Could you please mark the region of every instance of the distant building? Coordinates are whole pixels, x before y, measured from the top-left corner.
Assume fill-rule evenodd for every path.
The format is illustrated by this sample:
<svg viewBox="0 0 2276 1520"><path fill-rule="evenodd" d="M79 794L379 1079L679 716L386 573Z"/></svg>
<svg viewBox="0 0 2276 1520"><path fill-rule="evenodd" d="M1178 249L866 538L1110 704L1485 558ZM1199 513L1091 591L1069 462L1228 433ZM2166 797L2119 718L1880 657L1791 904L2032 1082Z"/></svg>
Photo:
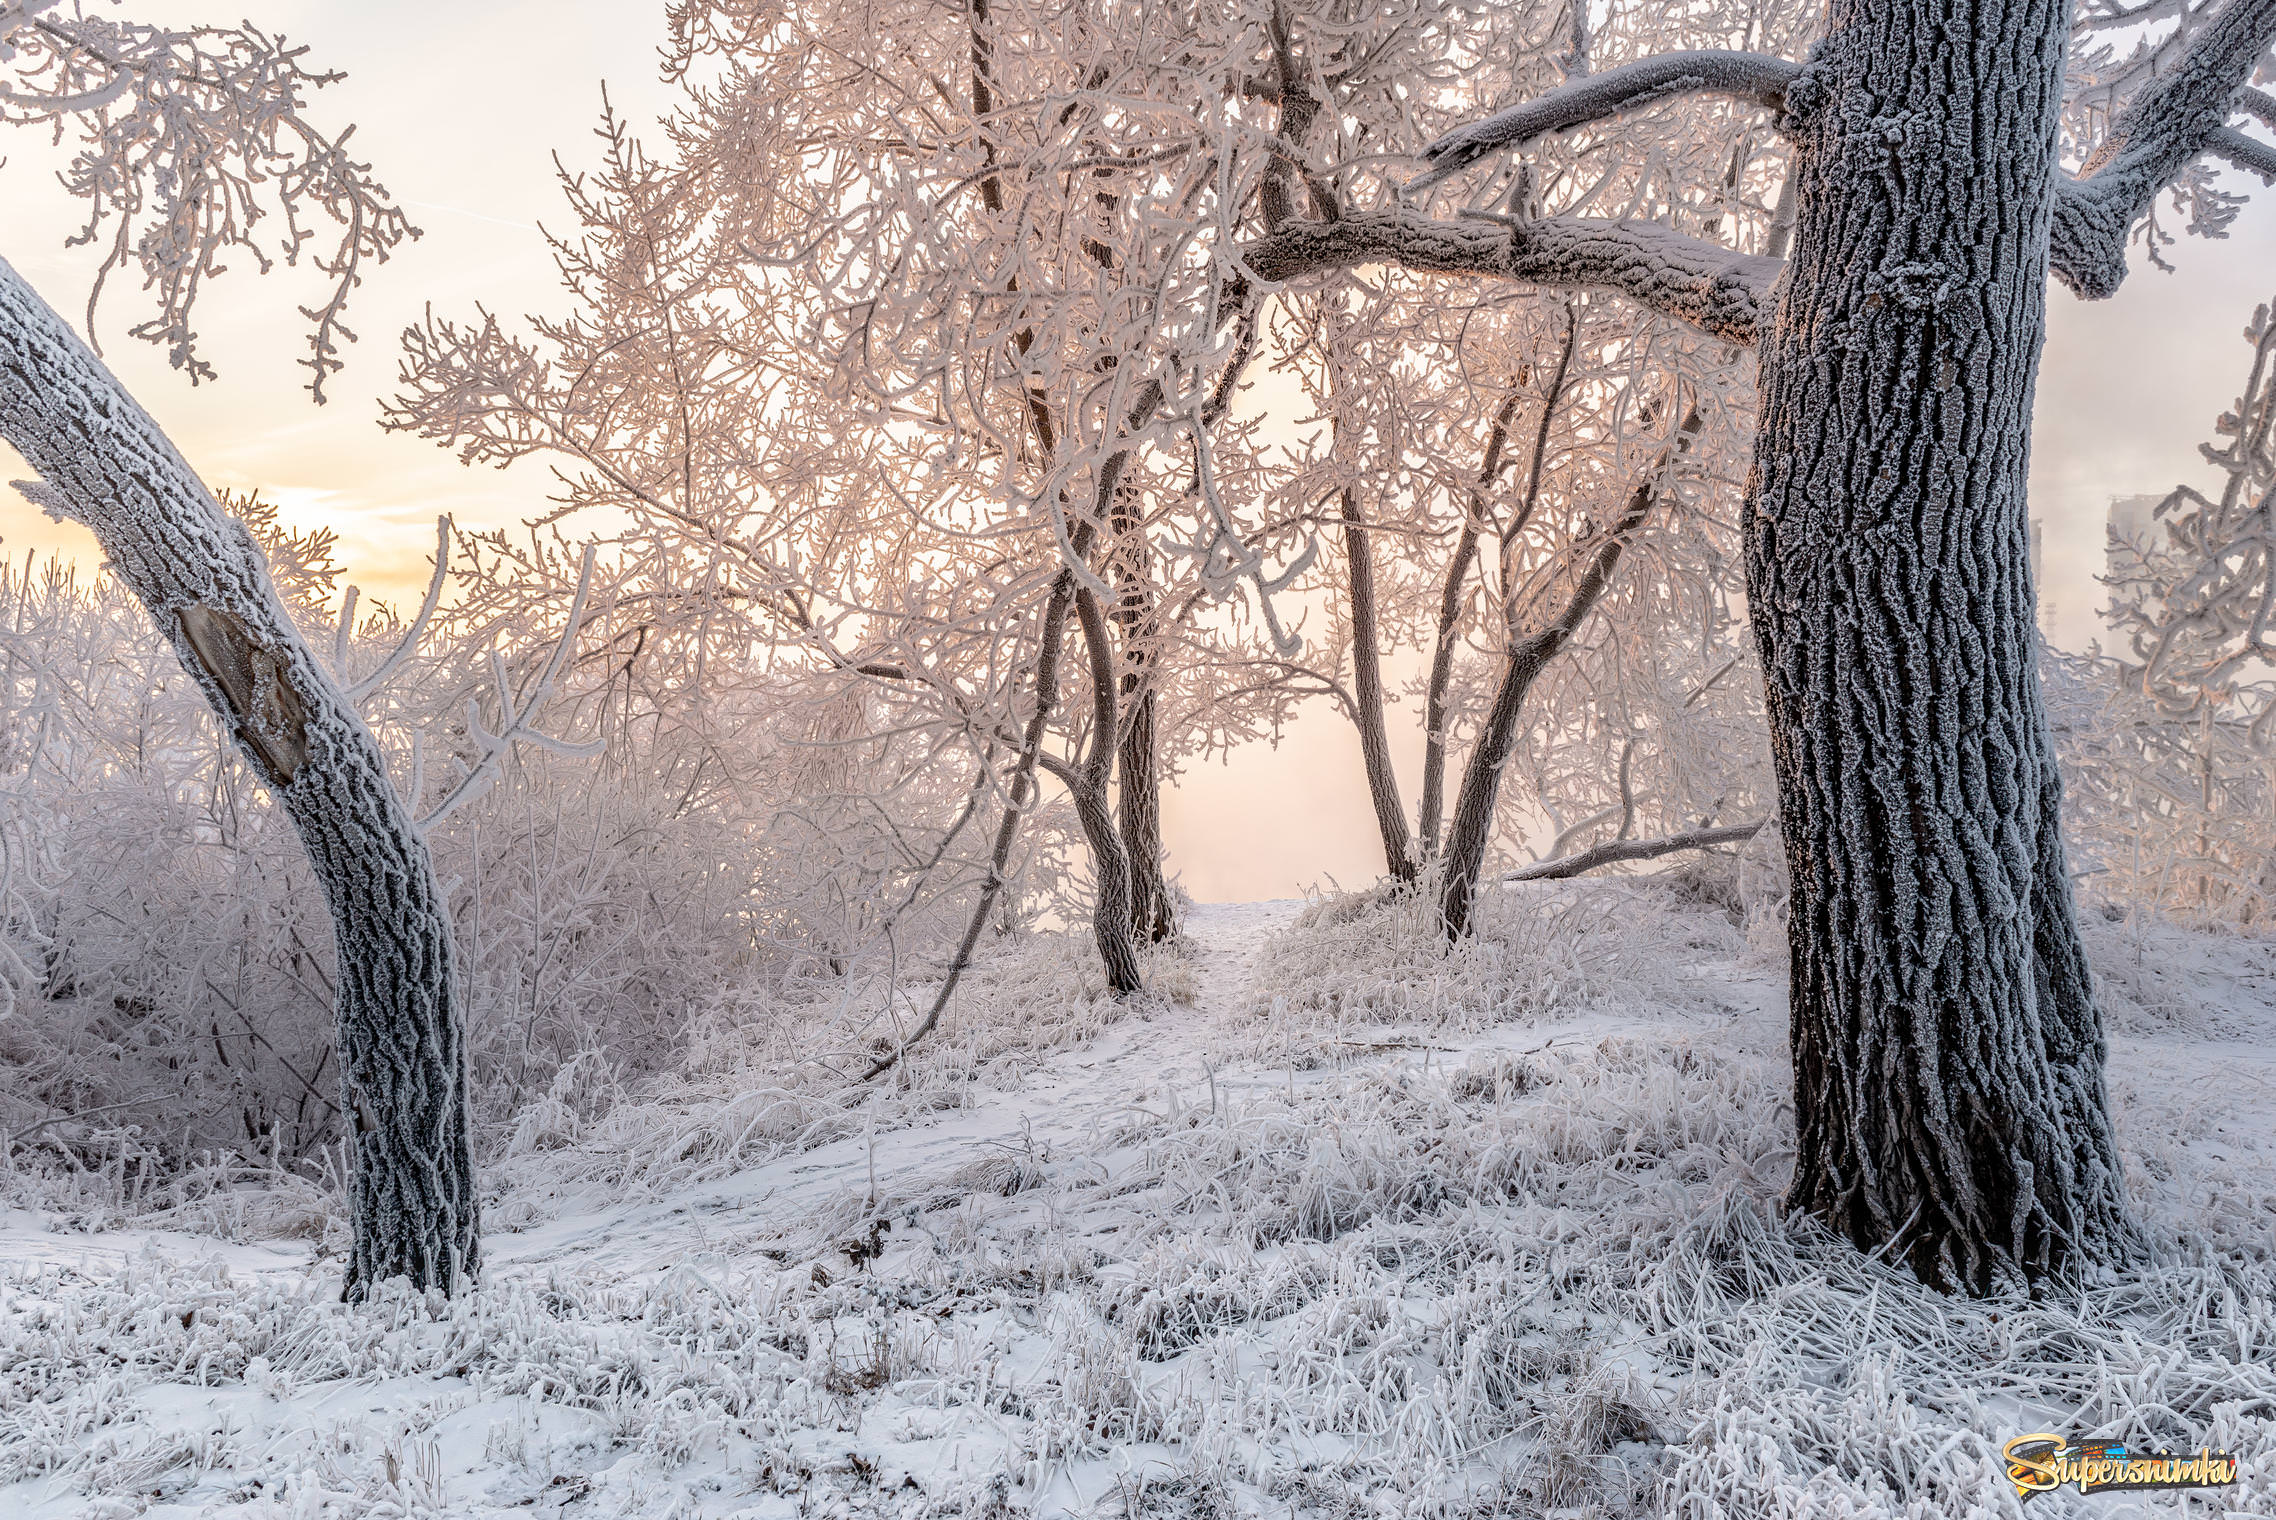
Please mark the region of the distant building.
<svg viewBox="0 0 2276 1520"><path fill-rule="evenodd" d="M2108 533L2105 556L2105 574L2114 577L2138 568L2140 555L2156 550L2163 540L2165 525L2156 518L2155 510L2166 498L2161 495L2134 495L2111 498L2108 514ZM2157 599L2146 599L2142 611L2154 617L2160 605Z"/></svg>

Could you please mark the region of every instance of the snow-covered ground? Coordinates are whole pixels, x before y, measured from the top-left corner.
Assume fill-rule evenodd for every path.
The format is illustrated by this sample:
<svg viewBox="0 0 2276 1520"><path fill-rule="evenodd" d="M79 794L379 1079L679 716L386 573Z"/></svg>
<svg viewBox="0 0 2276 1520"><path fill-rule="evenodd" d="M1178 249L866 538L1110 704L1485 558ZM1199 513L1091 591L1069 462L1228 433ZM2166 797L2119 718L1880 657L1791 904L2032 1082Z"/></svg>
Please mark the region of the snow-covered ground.
<svg viewBox="0 0 2276 1520"><path fill-rule="evenodd" d="M337 1222L315 1190L214 1197L159 1217L46 1205L0 1216L0 1516L1390 1515L1993 1516L2020 1512L1996 1462L2004 1439L2040 1429L2230 1447L2246 1458L2242 1484L2182 1512L2276 1515L2276 955L2267 941L2097 923L2094 940L2113 1032L2113 1087L2138 1203L2161 1257L2128 1279L2035 1303L1947 1301L1775 1209L1791 1158L1782 999L1775 963L1711 897L1645 882L1504 892L1472 945L1441 956L1416 908L1369 898L1197 908L1184 950L1151 968L1161 994L1123 1011L1098 999L1065 946L1005 950L899 1085L718 1081L597 1110L563 1086L494 1165L485 1282L462 1300L338 1304ZM2173 1498L2034 1498L2030 1516L2175 1514Z"/></svg>

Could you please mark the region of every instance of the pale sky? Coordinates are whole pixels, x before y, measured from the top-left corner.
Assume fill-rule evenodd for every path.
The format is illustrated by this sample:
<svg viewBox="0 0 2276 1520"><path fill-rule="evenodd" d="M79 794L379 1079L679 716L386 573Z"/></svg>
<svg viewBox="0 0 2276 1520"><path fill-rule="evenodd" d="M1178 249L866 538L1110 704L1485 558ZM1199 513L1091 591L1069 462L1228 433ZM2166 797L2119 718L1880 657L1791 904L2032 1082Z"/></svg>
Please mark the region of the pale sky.
<svg viewBox="0 0 2276 1520"><path fill-rule="evenodd" d="M312 47L314 63L349 72L320 102L325 120L358 123L354 144L427 234L367 279L347 318L361 337L321 410L301 390L305 327L292 309L318 290L313 276L230 274L202 299L197 324L221 381L192 389L153 348L123 338L133 292L98 316L107 359L210 484L263 491L297 524L332 526L351 578L371 593L400 597L423 585L436 515L447 511L468 528L509 526L542 510L551 481L542 468L468 471L430 444L377 429L377 403L394 382L396 336L429 302L443 315L470 315L478 301L510 316L561 307L538 221L563 222L551 155L588 167L603 80L622 114L644 125L670 98L654 67L662 31L661 0L393 0L384 6L338 0L187 0L136 10L156 21L251 21ZM2276 193L2232 174L2230 187L2258 193L2227 241L2186 240L2169 254L2181 273L2164 275L2141 260L2117 299L2089 305L2055 289L2034 438L2033 507L2044 526L2043 620L2057 643L2078 648L2096 633L2104 520L2111 497L2163 492L2205 473L2195 448L2238 392L2246 350L2238 336L2255 303L2276 297ZM1172 867L1200 900L1254 900L1333 880L1356 886L1382 870L1355 742L1341 718L1322 706L1296 725L1277 752L1259 747L1190 771L1164 805ZM62 248L75 216L33 134L18 133L0 170L0 251L66 314L78 316L95 263L87 251ZM57 548L95 562L92 539L0 489L0 553ZM1414 713L1393 709L1394 741L1410 800L1420 752ZM20 478L24 467L0 444L0 478Z"/></svg>

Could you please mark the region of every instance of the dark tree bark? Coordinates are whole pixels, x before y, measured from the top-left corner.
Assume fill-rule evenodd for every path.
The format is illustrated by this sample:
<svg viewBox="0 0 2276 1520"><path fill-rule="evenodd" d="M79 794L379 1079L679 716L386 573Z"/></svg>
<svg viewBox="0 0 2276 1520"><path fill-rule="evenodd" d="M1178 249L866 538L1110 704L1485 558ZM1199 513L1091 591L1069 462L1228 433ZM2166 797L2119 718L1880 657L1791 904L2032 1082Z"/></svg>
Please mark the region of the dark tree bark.
<svg viewBox="0 0 2276 1520"><path fill-rule="evenodd" d="M1109 801L1119 745L1119 687L1108 619L1094 592L1078 583L1073 595L1076 618L1084 636L1093 696L1092 726L1085 758L1078 766L1044 755L1041 762L1067 785L1094 862L1093 933L1109 986L1117 993L1135 992L1144 986L1132 932L1132 898L1130 860ZM1083 553L1087 534L1076 535L1077 553Z"/></svg>
<svg viewBox="0 0 2276 1520"><path fill-rule="evenodd" d="M1788 97L1799 204L1786 287L1761 351L1762 419L1745 515L1751 610L1764 669L1791 893L1792 1021L1800 1157L1789 1201L1869 1249L1892 1249L1929 1283L1982 1292L2121 1257L2132 1241L2104 1088L2104 1045L2076 927L2057 821L2061 792L2039 685L2025 494L2031 408L2043 323L2068 7L2060 0L1990 0L1963 13L1944 0L1837 0L1819 57Z"/></svg>
<svg viewBox="0 0 2276 1520"><path fill-rule="evenodd" d="M479 1262L478 1208L467 1132L465 1056L450 926L425 845L391 783L372 735L300 641L242 524L228 518L158 428L71 330L5 262L0 260L0 431L43 478L27 494L93 529L118 577L140 599L295 827L330 909L337 946L336 1016L353 1162L349 1181L353 1242L344 1291L353 1300L391 1276L450 1292L470 1282Z"/></svg>
<svg viewBox="0 0 2276 1520"><path fill-rule="evenodd" d="M1347 487L1338 496L1347 552L1353 661L1353 720L1359 736L1365 774L1389 874L1400 883L1412 883L1419 874L1419 862L1413 850L1388 743L1381 666L1378 605L1368 536L1353 490Z"/></svg>
<svg viewBox="0 0 2276 1520"><path fill-rule="evenodd" d="M1449 832L1440 884L1439 913L1442 930L1450 941L1468 932L1477 887L1498 806L1500 780L1514 747L1518 720L1532 684L1581 627L1611 584L1630 538L1649 516L1660 496L1673 450L1698 431L1701 418L1693 412L1678 430L1678 441L1649 477L1635 487L1622 513L1582 569L1564 605L1546 625L1521 637L1513 635L1492 705L1466 765Z"/></svg>
<svg viewBox="0 0 2276 1520"><path fill-rule="evenodd" d="M1118 456L1110 507L1117 586L1113 621L1121 637L1119 780L1116 799L1120 833L1131 871L1131 931L1142 943L1161 943L1175 936L1177 926L1165 874L1161 822L1159 735L1154 671L1156 630L1151 595L1151 556L1143 525L1118 483L1122 456Z"/></svg>
<svg viewBox="0 0 2276 1520"><path fill-rule="evenodd" d="M1443 791L1447 741L1447 698L1455 650L1459 641L1465 588L1486 516L1484 495L1498 475L1510 425L1522 396L1514 390L1495 415L1467 515L1444 580L1425 695L1425 744L1421 801L1418 810L1419 851L1425 862L1437 856L1443 813Z"/></svg>
<svg viewBox="0 0 2276 1520"><path fill-rule="evenodd" d="M1732 342L1761 346L1762 425L1745 509L1751 612L1763 661L1792 893L1792 1008L1800 1156L1790 1203L1936 1283L1978 1291L2105 1268L2135 1255L2104 1090L2104 1053L2057 829L2060 791L2038 684L2024 495L2029 423L2049 272L2085 296L2109 295L2125 277L2127 233L2165 185L2205 152L2254 168L2276 159L2227 124L2241 110L2268 119L2267 97L2244 87L2276 35L2276 0L2227 0L2121 111L2079 179L2058 172L2055 132L2070 16L2062 0L1833 0L1824 41L1809 63L1639 63L1447 136L1424 151L1437 179L1593 102L1593 120L1681 90L1774 101L1796 157L1777 212L1771 258L1748 257L1655 226L1580 218L1434 220L1403 209L1278 228L1243 247L1246 267L1275 280L1368 262L1614 291Z"/></svg>

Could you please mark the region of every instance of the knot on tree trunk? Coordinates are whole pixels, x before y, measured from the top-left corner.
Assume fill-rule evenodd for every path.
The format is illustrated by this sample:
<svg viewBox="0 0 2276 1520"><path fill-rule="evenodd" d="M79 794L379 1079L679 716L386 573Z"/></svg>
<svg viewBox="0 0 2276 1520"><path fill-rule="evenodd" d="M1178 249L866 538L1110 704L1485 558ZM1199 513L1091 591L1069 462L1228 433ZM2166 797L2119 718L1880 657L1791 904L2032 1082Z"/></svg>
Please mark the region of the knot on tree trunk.
<svg viewBox="0 0 2276 1520"><path fill-rule="evenodd" d="M224 697L242 743L258 758L265 780L279 788L290 785L307 758L307 709L287 679L288 661L256 640L238 617L228 611L199 604L180 607L178 617L183 638L199 664Z"/></svg>

